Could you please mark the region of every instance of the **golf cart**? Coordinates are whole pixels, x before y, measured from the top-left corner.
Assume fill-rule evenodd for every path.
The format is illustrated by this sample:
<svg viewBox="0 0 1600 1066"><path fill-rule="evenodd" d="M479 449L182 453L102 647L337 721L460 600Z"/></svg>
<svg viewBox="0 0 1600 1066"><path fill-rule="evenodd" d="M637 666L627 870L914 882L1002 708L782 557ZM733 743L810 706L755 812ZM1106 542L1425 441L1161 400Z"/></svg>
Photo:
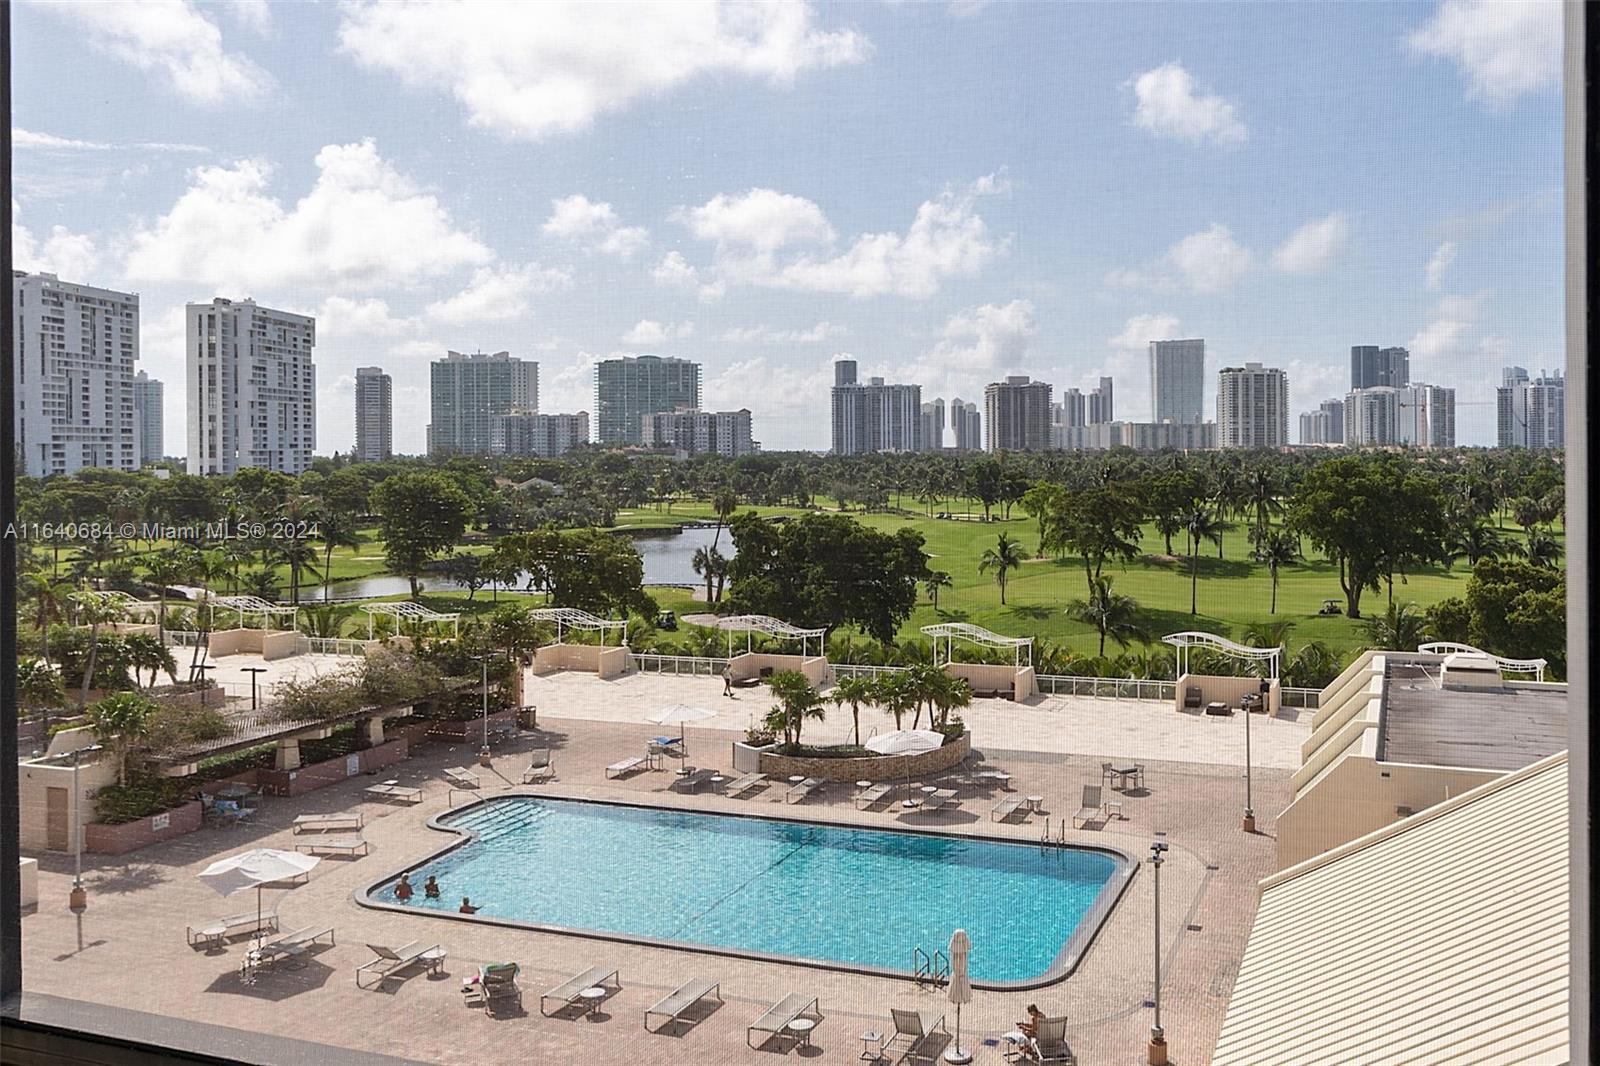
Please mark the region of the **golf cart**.
<svg viewBox="0 0 1600 1066"><path fill-rule="evenodd" d="M671 610L661 611L656 622L656 628L668 631L675 631L678 627L675 612Z"/></svg>
<svg viewBox="0 0 1600 1066"><path fill-rule="evenodd" d="M1321 608L1318 613L1321 616L1337 616L1343 614L1342 609L1339 603L1336 599L1330 598L1324 600Z"/></svg>

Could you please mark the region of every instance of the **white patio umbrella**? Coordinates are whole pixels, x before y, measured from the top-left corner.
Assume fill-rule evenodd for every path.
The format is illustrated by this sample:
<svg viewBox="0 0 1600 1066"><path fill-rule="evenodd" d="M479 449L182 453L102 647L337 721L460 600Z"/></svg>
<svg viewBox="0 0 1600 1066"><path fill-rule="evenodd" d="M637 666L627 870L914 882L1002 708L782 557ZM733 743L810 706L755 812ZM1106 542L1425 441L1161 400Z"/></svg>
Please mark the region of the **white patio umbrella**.
<svg viewBox="0 0 1600 1066"><path fill-rule="evenodd" d="M686 722L703 720L716 717L718 713L706 708L680 704L673 704L648 717L649 722L657 724L671 724L675 723L680 725L680 740L684 739L684 726Z"/></svg>
<svg viewBox="0 0 1600 1066"><path fill-rule="evenodd" d="M262 912L261 888L266 884L299 876L308 872L321 861L316 857L296 852L262 848L248 851L211 864L197 876L224 897L253 886L257 891L258 913L258 929Z"/></svg>
<svg viewBox="0 0 1600 1066"><path fill-rule="evenodd" d="M863 744L868 750L887 755L914 755L938 749L945 743L944 734L930 730L896 730L870 738Z"/></svg>
<svg viewBox="0 0 1600 1066"><path fill-rule="evenodd" d="M951 965L951 976L947 992L947 1000L956 1006L956 1022L953 1042L943 1057L947 1063L966 1064L972 1061L972 1054L961 1047L961 1006L972 1000L972 991L968 970L968 963L971 946L970 940L964 929L957 929L952 935L948 948Z"/></svg>

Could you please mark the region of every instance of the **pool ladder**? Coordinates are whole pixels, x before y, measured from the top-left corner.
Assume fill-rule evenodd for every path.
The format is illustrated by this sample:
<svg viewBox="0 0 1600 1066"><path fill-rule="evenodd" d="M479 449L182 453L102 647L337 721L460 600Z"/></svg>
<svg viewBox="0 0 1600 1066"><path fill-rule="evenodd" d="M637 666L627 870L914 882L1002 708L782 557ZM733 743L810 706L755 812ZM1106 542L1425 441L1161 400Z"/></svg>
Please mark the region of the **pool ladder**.
<svg viewBox="0 0 1600 1066"><path fill-rule="evenodd" d="M920 984L930 984L936 987L942 986L948 982L950 974L950 963L943 950L936 949L930 954L919 946L913 949L913 979Z"/></svg>
<svg viewBox="0 0 1600 1066"><path fill-rule="evenodd" d="M1058 823L1059 831L1056 837L1052 838L1050 828L1051 819L1047 816L1045 820L1044 827L1040 840L1041 846L1065 846L1067 842L1068 821L1063 819Z"/></svg>

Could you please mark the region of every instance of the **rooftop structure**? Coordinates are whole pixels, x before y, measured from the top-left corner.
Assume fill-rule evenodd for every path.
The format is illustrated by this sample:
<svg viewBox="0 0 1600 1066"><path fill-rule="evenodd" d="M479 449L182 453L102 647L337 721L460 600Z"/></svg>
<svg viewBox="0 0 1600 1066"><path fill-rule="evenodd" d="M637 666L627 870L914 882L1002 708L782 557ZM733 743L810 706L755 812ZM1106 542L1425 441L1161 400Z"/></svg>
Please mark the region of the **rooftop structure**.
<svg viewBox="0 0 1600 1066"><path fill-rule="evenodd" d="M940 638L944 638L946 646L946 662L952 661L950 650L956 639L986 647L1013 650L1015 663L1031 663L1033 637L1008 637L969 623L942 623L922 627L921 632L933 640L936 661Z"/></svg>

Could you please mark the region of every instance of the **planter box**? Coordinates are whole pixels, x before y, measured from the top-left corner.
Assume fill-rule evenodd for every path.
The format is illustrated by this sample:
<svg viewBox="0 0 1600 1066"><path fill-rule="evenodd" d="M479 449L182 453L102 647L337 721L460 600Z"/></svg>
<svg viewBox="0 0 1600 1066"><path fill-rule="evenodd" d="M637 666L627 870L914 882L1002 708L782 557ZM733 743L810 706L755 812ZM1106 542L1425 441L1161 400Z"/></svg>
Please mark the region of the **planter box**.
<svg viewBox="0 0 1600 1066"><path fill-rule="evenodd" d="M87 823L84 827L84 849L90 853L116 855L123 854L196 831L202 825L202 804L196 799L170 811L144 817L135 821L115 825L96 822Z"/></svg>
<svg viewBox="0 0 1600 1066"><path fill-rule="evenodd" d="M764 750L759 753L760 771L775 779L798 775L829 781L850 781L861 780L884 781L925 776L951 769L971 753L971 734L967 733L935 750L911 756L887 756L836 758L822 758L780 755Z"/></svg>
<svg viewBox="0 0 1600 1066"><path fill-rule="evenodd" d="M356 751L334 759L292 770L261 770L256 772L258 784L269 794L277 796L295 796L340 782L352 776L377 770L403 760L409 756L409 747L405 739L396 739L372 748Z"/></svg>

